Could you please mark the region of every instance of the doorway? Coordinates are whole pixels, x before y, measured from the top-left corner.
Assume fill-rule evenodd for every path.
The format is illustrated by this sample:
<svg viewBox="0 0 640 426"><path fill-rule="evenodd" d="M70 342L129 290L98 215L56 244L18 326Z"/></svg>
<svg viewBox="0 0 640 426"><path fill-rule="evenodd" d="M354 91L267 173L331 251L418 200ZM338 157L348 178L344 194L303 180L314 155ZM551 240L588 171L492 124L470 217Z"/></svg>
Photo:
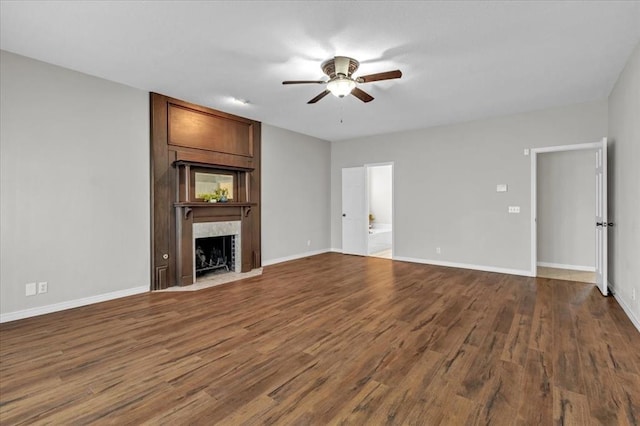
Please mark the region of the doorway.
<svg viewBox="0 0 640 426"><path fill-rule="evenodd" d="M574 276L583 281L590 281L580 278L579 272L594 273L595 283L604 296L608 295L607 270L607 227L612 225L607 220L607 139L603 138L601 142L531 149L531 275L566 279ZM568 191L554 191L552 186L564 184L564 180L575 179L574 172L578 173L569 152L586 152L573 158L589 158L590 164L585 165L580 179L585 181L576 183L585 189L578 194L572 193L576 187ZM551 153L564 153L565 159L561 156L547 157ZM567 239L565 231L573 232L572 237ZM546 268L552 267L552 270L538 270L539 266ZM548 189L542 195L539 187ZM572 197L571 201L567 203L564 197ZM575 231L576 225L583 231ZM556 179L561 175L562 183ZM587 235L591 226L591 236ZM561 163L568 159L569 163ZM550 262L546 259L556 259Z"/></svg>
<svg viewBox="0 0 640 426"><path fill-rule="evenodd" d="M393 256L393 164L385 164L381 165L366 165L367 173L368 213L368 250L367 254L370 256L391 259Z"/></svg>
<svg viewBox="0 0 640 426"><path fill-rule="evenodd" d="M595 182L594 167L596 150L591 149L542 153L538 155L537 164L537 276L562 280L595 283L595 236L593 224L596 199L594 189Z"/></svg>
<svg viewBox="0 0 640 426"><path fill-rule="evenodd" d="M377 163L358 167L342 168L342 253L355 255L380 257L393 259L393 163Z"/></svg>

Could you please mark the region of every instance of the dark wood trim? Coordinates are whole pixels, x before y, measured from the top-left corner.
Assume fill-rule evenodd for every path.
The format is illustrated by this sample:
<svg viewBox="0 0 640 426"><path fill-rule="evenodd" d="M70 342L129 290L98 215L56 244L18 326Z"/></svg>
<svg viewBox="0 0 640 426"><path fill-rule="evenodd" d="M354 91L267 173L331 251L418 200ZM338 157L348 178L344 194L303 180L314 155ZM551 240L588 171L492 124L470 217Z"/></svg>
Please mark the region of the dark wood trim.
<svg viewBox="0 0 640 426"><path fill-rule="evenodd" d="M174 203L174 206L179 207L190 207L213 208L236 207L258 206L258 203L238 202L221 202L213 203L201 201L193 201L189 202L180 202Z"/></svg>
<svg viewBox="0 0 640 426"><path fill-rule="evenodd" d="M173 274L175 263L171 255L174 245L171 235L174 228L172 209L165 202L172 198L175 186L175 175L171 173L170 164L172 163L169 150L166 149L167 131L165 120L166 114L166 100L151 93L150 99L151 105L151 147L150 151L151 157L151 222L152 226L151 235L152 248L151 255L151 269L152 273L151 290L157 290L165 287ZM164 270L164 276L169 279L161 280L156 271Z"/></svg>
<svg viewBox="0 0 640 426"><path fill-rule="evenodd" d="M256 121L152 93L150 97L151 109L151 264L151 289L156 290L175 285L183 285L193 278L191 269L186 267L188 259L192 255L191 230L192 222L240 220L242 232L242 272L261 267L260 243L260 197L261 123ZM234 200L226 203L206 203L195 198L193 176L198 169L232 174L234 178ZM178 140L170 141L172 125L177 127L173 133ZM175 107L178 112L170 118L170 109Z"/></svg>
<svg viewBox="0 0 640 426"><path fill-rule="evenodd" d="M241 156L236 156L229 154L213 152L209 152L199 151L192 148L182 148L178 151L176 151L176 160L181 161L195 163L216 165L219 168L225 168L238 170L253 171L254 169L254 159Z"/></svg>
<svg viewBox="0 0 640 426"><path fill-rule="evenodd" d="M257 201L257 205L251 209L252 221L252 226L251 230L252 238L252 262L251 269L258 268L261 266L261 179L261 125L254 125L252 128L252 137L254 141L254 155L255 167L254 171L248 174L247 179L250 185L249 192L250 192L248 201Z"/></svg>
<svg viewBox="0 0 640 426"><path fill-rule="evenodd" d="M249 171L249 172L254 170L254 168L248 168L231 166L227 166L211 164L192 161L178 160L173 163L174 166L184 166L188 165L192 167L197 167L205 169L223 170L238 171Z"/></svg>

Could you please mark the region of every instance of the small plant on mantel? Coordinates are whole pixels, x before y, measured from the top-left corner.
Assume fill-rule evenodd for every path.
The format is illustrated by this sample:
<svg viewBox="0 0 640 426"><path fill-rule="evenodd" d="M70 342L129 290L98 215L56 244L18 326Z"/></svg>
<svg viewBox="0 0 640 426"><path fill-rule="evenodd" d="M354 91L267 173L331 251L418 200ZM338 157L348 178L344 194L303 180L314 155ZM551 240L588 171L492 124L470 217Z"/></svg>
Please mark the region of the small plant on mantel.
<svg viewBox="0 0 640 426"><path fill-rule="evenodd" d="M214 191L214 195L217 197L217 201L223 202L227 202L228 200L228 189L226 188L219 188Z"/></svg>
<svg viewBox="0 0 640 426"><path fill-rule="evenodd" d="M214 203L218 201L218 196L214 193L207 193L203 194L199 194L198 197L199 198L203 199L206 202Z"/></svg>
<svg viewBox="0 0 640 426"><path fill-rule="evenodd" d="M228 202L228 188L218 188L212 193L198 194L198 198L200 198L207 202L213 203L218 202Z"/></svg>

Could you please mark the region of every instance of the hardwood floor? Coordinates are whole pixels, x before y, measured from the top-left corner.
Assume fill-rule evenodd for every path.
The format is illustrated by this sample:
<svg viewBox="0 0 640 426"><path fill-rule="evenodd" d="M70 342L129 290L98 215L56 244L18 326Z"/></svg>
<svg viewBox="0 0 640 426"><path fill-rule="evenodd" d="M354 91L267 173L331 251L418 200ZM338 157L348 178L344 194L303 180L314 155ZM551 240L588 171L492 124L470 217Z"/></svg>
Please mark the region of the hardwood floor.
<svg viewBox="0 0 640 426"><path fill-rule="evenodd" d="M537 277L548 278L565 281L576 281L586 283L596 283L596 272L571 270L538 266L537 271Z"/></svg>
<svg viewBox="0 0 640 426"><path fill-rule="evenodd" d="M369 256L375 257L388 259L392 259L392 249L385 249L387 250L382 250L382 251L370 254Z"/></svg>
<svg viewBox="0 0 640 426"><path fill-rule="evenodd" d="M640 421L640 335L613 298L602 298L593 285L505 275L330 253L267 267L261 276L196 292L151 293L0 325L0 424L82 424L97 423L130 424L397 424L638 425Z"/></svg>

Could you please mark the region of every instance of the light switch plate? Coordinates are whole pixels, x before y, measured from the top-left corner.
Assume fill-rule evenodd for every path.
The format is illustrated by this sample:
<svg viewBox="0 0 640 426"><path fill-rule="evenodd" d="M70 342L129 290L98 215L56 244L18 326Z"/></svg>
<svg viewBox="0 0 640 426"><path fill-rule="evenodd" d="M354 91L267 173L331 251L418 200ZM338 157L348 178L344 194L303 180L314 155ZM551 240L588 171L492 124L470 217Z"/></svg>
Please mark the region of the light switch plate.
<svg viewBox="0 0 640 426"><path fill-rule="evenodd" d="M511 213L520 213L520 207L518 206L509 206L508 208L508 212Z"/></svg>
<svg viewBox="0 0 640 426"><path fill-rule="evenodd" d="M507 184L497 184L496 188L496 192L506 192L508 191L508 187Z"/></svg>

